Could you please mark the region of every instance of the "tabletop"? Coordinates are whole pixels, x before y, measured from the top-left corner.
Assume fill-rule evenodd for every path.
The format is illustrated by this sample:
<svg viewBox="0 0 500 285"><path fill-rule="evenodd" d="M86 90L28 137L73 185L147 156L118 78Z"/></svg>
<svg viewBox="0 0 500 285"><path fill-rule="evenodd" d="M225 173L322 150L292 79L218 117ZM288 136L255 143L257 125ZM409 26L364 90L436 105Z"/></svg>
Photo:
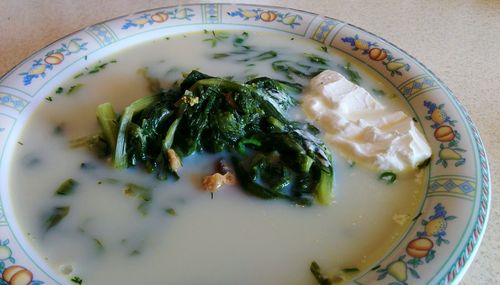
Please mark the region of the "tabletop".
<svg viewBox="0 0 500 285"><path fill-rule="evenodd" d="M500 43L500 1L477 0L423 1L406 1L388 0L366 1L351 0L333 1L307 1L301 0L279 1L275 0L257 1L245 0L230 2L253 3L291 7L329 16L364 28L393 43L418 59L444 81L468 111L479 130L487 151L491 173L492 196L490 217L485 235L476 257L460 284L495 284L500 282L500 212L500 159L500 143L497 139L500 135L500 124L493 122L499 118L500 98L498 91L500 87L500 60L497 54ZM0 75L4 74L25 58L39 49L60 38L92 24L138 11L177 4L203 3L208 1L112 0L107 1L93 0L80 1L66 0L2 0L0 4Z"/></svg>

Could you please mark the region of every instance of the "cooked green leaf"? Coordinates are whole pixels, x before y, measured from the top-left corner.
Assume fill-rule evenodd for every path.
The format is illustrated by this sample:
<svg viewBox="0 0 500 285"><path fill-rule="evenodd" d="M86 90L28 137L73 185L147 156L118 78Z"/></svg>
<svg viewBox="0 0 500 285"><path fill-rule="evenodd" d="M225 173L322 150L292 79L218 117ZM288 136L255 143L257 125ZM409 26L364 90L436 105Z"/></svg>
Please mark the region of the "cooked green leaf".
<svg viewBox="0 0 500 285"><path fill-rule="evenodd" d="M179 163L185 157L196 152L226 152L240 157L233 159L237 177L245 192L266 199L285 199L300 205L310 205L315 198L321 204L330 204L333 196L333 170L331 154L318 137L319 130L308 123L291 121L287 118L286 111L298 104L295 95L302 91L302 85L260 76L242 84L226 79L212 77L197 71L186 74L180 85L169 90L162 90L154 95L137 100L127 107L119 119L116 127L112 124L103 124L102 134L95 136L93 145L102 147L102 153L107 149L113 153L114 167L120 169L137 165L141 165L162 180L170 176L178 177L177 170L180 164L172 164L172 159ZM139 198L140 203L137 209L146 215L150 203L151 193L128 183L125 193ZM102 116L109 119L104 122L112 123L116 121L111 105L105 104L100 107ZM289 62L274 61L274 65L281 66L296 75ZM262 59L275 57L274 51L262 54ZM116 146L113 152L113 139Z"/></svg>
<svg viewBox="0 0 500 285"><path fill-rule="evenodd" d="M330 280L321 273L321 269L319 265L314 261L313 261L310 266L310 270L313 275L317 281L319 285L331 285L332 283Z"/></svg>
<svg viewBox="0 0 500 285"><path fill-rule="evenodd" d="M70 95L74 93L83 87L83 84L79 83L76 84L71 86L70 87L66 93L66 95Z"/></svg>
<svg viewBox="0 0 500 285"><path fill-rule="evenodd" d="M52 209L52 213L51 213L46 221L44 226L46 231L50 230L52 228L58 224L66 217L69 212L70 208L69 206L64 206L62 207L55 207Z"/></svg>
<svg viewBox="0 0 500 285"><path fill-rule="evenodd" d="M61 183L60 185L55 192L56 195L66 196L69 195L73 193L78 183L74 180L71 178L70 178Z"/></svg>
<svg viewBox="0 0 500 285"><path fill-rule="evenodd" d="M384 173L380 174L379 179L384 181L388 184L391 184L395 182L397 178L397 175L395 173L391 172L382 172Z"/></svg>

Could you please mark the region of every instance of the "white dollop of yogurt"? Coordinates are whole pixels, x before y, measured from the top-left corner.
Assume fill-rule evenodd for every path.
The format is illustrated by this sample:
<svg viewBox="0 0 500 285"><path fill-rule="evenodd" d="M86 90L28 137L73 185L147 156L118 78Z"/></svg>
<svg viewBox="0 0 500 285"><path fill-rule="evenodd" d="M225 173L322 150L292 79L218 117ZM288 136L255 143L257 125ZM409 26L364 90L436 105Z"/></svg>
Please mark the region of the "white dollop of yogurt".
<svg viewBox="0 0 500 285"><path fill-rule="evenodd" d="M400 172L414 168L431 156L431 149L424 136L416 126L412 118L401 111L389 111L364 89L351 82L335 71L326 70L312 78L304 96L302 107L308 118L324 131L324 139L331 147L338 150L349 159L362 163L381 170L388 170Z"/></svg>

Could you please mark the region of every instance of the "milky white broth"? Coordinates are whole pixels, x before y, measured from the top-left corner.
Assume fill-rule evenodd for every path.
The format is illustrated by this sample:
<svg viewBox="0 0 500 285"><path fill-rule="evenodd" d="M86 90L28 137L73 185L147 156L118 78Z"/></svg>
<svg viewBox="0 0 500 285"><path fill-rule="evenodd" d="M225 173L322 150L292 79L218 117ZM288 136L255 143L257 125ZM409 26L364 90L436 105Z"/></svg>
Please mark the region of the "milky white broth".
<svg viewBox="0 0 500 285"><path fill-rule="evenodd" d="M71 95L48 94L54 101L44 102L32 116L18 140L24 144L18 146L11 168L10 182L13 206L18 223L37 254L60 276L61 283L71 283L69 279L78 275L86 284L316 284L309 268L311 261L316 260L327 274L339 274L342 268L356 267L363 271L375 265L406 230L412 217L418 212L423 196L423 186L415 181L414 173L401 176L395 184L388 185L378 179L379 172L350 165L341 155L335 153L335 203L330 206L297 207L284 200L268 201L247 195L237 187L225 187L212 198L199 187L202 176L213 173L214 163L221 155L197 154L184 159L179 181L160 181L145 172L132 169L115 171L108 162L96 159L86 148L73 149L68 146L70 140L99 132L94 110L98 104L110 101L118 113L135 99L149 94L147 81L136 71L145 67L166 86L181 78L181 71L188 72L193 69L215 76L234 76L234 80L243 81L247 75L254 74L280 79L286 78L270 69L270 62L279 59L297 60L304 52L316 54L329 59L329 69L340 70L347 60L329 48L329 54L321 51L319 43L279 33L250 32L247 44L263 51L276 50L279 58L255 63L257 66L248 66L231 58L212 59L212 54L233 50L233 35L242 31L230 31L231 37L211 48L207 33L195 33L159 39L125 49L100 61L118 60L99 72L67 81L62 87L66 90L77 82L84 85ZM129 182L153 187L153 199L148 216L142 216L137 210L138 200L123 195L124 184ZM368 90L381 89L388 95L395 92L375 75L352 62L354 69L362 75L361 85ZM54 206L70 205L70 212L60 223L45 233L43 225ZM54 195L55 189L69 177L79 182L74 194L64 197ZM378 100L390 108L410 112L406 105L393 96L378 96ZM392 220L395 214L408 214L409 220L401 225ZM66 275L60 270L62 265L70 265L74 271ZM175 208L176 217L165 213L166 208ZM53 133L55 126L62 126L62 134ZM95 168L82 170L80 166L82 162ZM89 68L98 61L89 56Z"/></svg>

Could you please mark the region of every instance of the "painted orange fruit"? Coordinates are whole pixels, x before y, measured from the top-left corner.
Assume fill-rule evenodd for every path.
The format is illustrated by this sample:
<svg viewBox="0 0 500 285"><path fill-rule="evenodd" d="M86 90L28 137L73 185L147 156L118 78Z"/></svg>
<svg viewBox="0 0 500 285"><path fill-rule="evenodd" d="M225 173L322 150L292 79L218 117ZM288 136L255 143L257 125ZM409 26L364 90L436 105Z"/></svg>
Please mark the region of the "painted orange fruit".
<svg viewBox="0 0 500 285"><path fill-rule="evenodd" d="M274 21L277 17L277 14L273 12L269 11L265 11L260 14L260 18L265 22L270 22Z"/></svg>
<svg viewBox="0 0 500 285"><path fill-rule="evenodd" d="M48 64L56 65L60 63L64 60L64 55L61 53L56 53L49 55L45 57L44 61Z"/></svg>
<svg viewBox="0 0 500 285"><path fill-rule="evenodd" d="M370 59L377 61L381 61L387 58L387 53L385 50L378 48L371 48L369 51L369 55Z"/></svg>
<svg viewBox="0 0 500 285"><path fill-rule="evenodd" d="M32 279L33 276L31 272L22 266L14 265L5 269L1 277L11 285L27 285L31 283Z"/></svg>
<svg viewBox="0 0 500 285"><path fill-rule="evenodd" d="M157 12L151 16L151 19L155 22L160 23L164 22L168 20L168 14L167 14L163 12Z"/></svg>
<svg viewBox="0 0 500 285"><path fill-rule="evenodd" d="M445 125L443 125L436 129L434 133L434 136L438 141L443 142L447 142L452 141L455 137L455 133L451 126Z"/></svg>
<svg viewBox="0 0 500 285"><path fill-rule="evenodd" d="M424 257L428 255L430 250L433 248L433 243L430 239L423 237L422 238L418 238L413 240L409 242L407 246L406 251L409 255L416 258L420 258Z"/></svg>

